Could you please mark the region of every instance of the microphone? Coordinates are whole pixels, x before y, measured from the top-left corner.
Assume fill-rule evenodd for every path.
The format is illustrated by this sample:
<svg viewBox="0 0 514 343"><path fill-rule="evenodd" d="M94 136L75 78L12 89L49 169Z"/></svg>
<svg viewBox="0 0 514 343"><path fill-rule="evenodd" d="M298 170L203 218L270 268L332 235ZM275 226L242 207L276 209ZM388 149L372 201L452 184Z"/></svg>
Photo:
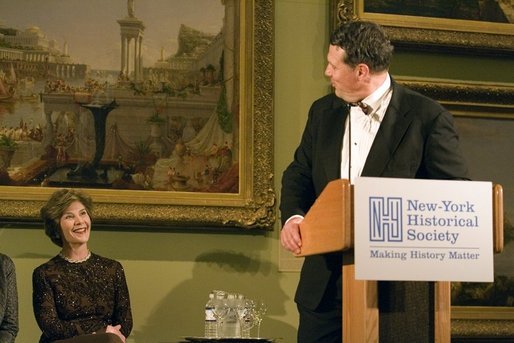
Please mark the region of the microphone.
<svg viewBox="0 0 514 343"><path fill-rule="evenodd" d="M351 159L352 153L351 154L352 150L351 129L351 108L352 104L348 103L347 109L348 107L348 179L350 184L352 184L351 179L351 165L352 157Z"/></svg>

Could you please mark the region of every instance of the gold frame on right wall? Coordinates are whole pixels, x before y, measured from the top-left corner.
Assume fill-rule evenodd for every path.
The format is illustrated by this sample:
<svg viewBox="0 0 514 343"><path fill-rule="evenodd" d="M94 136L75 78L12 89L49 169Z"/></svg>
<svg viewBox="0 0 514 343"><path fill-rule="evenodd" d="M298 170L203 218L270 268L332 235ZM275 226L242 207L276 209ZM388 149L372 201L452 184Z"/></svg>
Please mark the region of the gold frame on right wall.
<svg viewBox="0 0 514 343"><path fill-rule="evenodd" d="M377 22L385 28L392 41L398 46L402 45L420 49L450 49L461 51L467 51L471 53L485 53L514 55L514 24L485 21L453 19L432 16L392 14L395 10L381 13L376 10L366 12L367 4L376 0L331 0L331 9L334 9L334 23L337 18L342 21L357 18ZM514 9L514 4L510 4Z"/></svg>

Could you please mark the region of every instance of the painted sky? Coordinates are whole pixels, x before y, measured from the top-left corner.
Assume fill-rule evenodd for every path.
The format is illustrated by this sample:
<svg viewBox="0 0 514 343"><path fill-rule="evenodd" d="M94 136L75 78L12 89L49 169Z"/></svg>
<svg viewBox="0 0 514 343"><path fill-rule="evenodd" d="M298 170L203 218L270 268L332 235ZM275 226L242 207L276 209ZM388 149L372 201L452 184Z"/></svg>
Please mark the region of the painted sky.
<svg viewBox="0 0 514 343"><path fill-rule="evenodd" d="M28 27L35 26L39 27L49 40L55 40L62 51L65 41L68 45L68 52L74 62L88 64L93 69L101 69L120 70L120 27L116 20L128 17L127 0L0 0L0 25L24 30ZM166 57L175 53L177 49L177 36L181 23L204 32L216 34L221 30L224 14L224 7L221 0L135 0L135 16L145 24L143 43L143 63L145 67L150 66L160 58L162 47Z"/></svg>

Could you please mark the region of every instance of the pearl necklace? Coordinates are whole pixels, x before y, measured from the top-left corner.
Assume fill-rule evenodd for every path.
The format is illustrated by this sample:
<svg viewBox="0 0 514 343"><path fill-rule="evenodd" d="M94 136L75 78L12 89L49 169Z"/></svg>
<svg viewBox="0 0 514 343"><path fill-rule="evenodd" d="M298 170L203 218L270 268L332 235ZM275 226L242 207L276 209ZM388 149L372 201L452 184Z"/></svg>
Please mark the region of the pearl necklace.
<svg viewBox="0 0 514 343"><path fill-rule="evenodd" d="M91 253L88 249L88 253L87 256L82 259L72 259L64 255L62 251L58 255L66 261L70 263L82 263L88 260L91 256Z"/></svg>

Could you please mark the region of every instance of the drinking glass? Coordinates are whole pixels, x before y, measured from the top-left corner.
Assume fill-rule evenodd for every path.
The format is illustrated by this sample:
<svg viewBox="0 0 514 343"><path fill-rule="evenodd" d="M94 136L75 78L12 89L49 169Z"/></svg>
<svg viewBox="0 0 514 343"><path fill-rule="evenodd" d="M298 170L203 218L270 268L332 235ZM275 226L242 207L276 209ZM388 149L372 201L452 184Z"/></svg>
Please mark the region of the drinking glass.
<svg viewBox="0 0 514 343"><path fill-rule="evenodd" d="M237 304L237 309L236 307L239 322L241 330L241 336L244 338L250 338L250 330L255 324L253 313L254 304L253 300L249 299L240 299Z"/></svg>
<svg viewBox="0 0 514 343"><path fill-rule="evenodd" d="M222 331L223 327L223 323L229 311L229 305L228 305L225 292L219 291L216 295L214 303L213 314L216 319L217 327L217 338L221 338L223 336Z"/></svg>
<svg viewBox="0 0 514 343"><path fill-rule="evenodd" d="M266 304L261 300L259 300L255 302L253 309L253 318L256 323L257 327L257 338L260 338L260 329L261 323L267 311L267 307Z"/></svg>

